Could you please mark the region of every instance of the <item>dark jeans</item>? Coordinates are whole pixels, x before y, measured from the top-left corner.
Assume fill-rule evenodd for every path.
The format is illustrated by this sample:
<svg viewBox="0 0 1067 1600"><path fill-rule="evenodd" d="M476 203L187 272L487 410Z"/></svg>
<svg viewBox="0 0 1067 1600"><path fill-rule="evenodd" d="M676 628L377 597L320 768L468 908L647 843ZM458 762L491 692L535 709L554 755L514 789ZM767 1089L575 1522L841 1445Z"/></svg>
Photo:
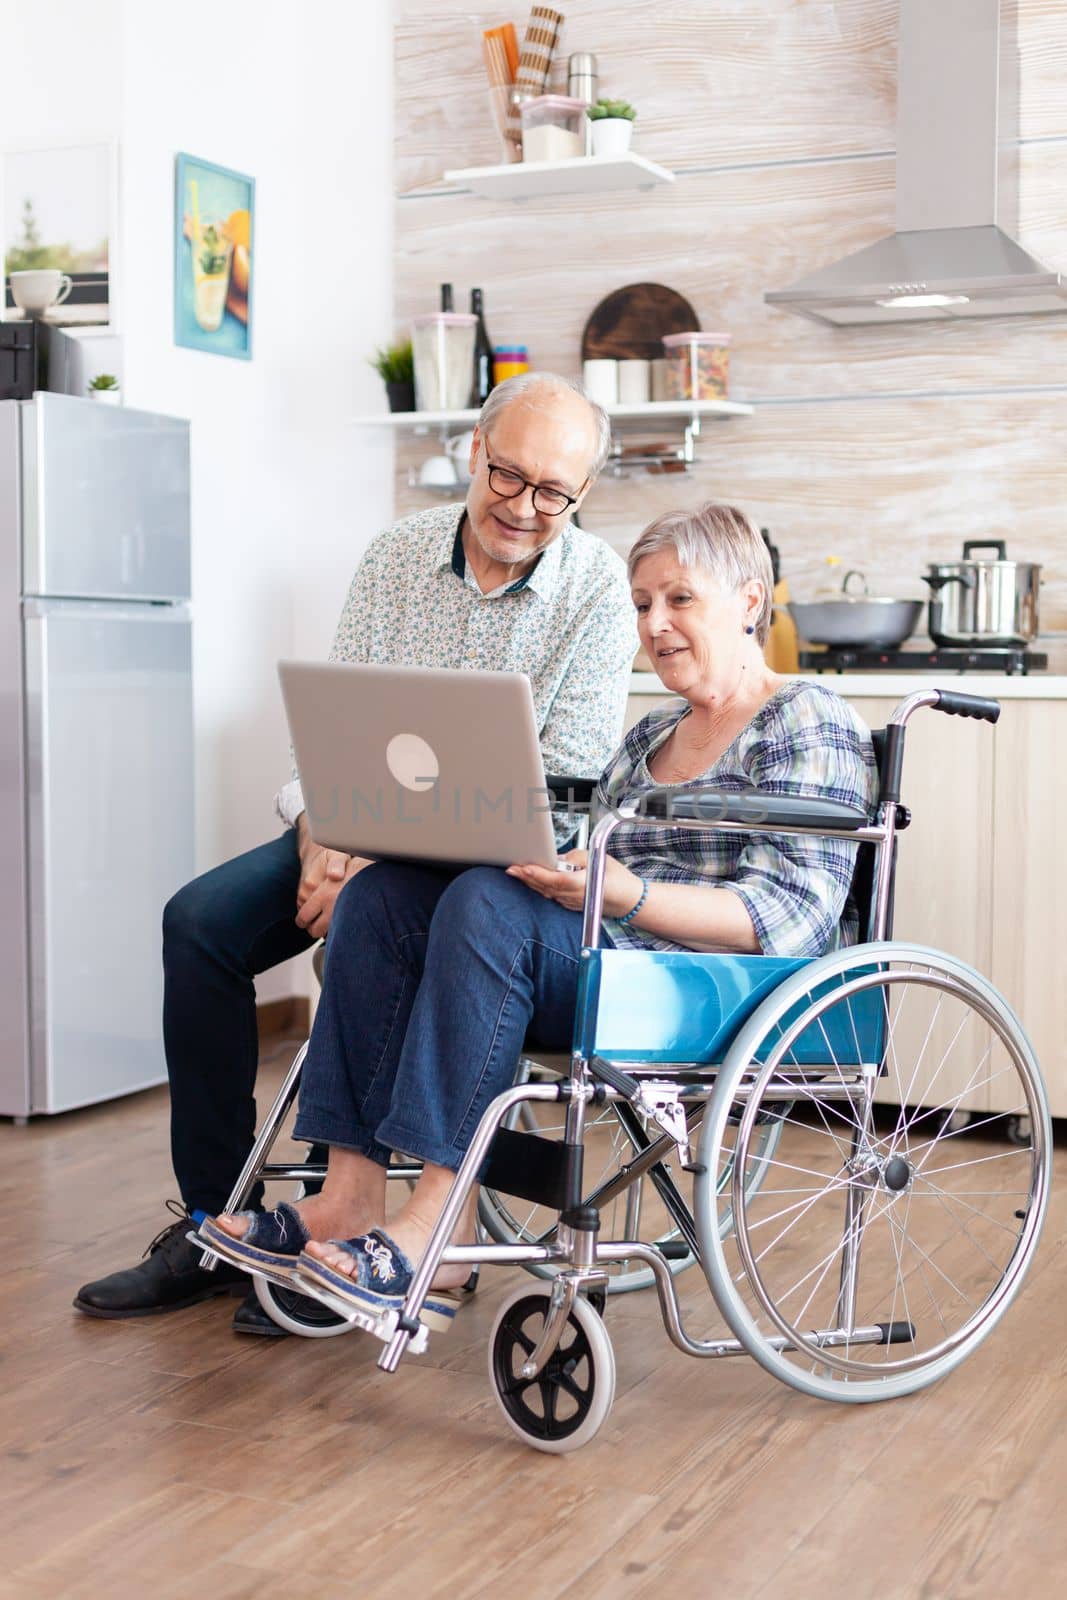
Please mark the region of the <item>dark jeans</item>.
<svg viewBox="0 0 1067 1600"><path fill-rule="evenodd" d="M190 1210L201 1209L213 1215L223 1208L254 1140L256 1116L254 1089L258 1058L254 976L308 949L315 942L294 923L300 867L295 830L287 829L281 836L222 865L184 886L166 906L163 921L164 1002L163 1031L170 1084L172 1159L182 1198ZM263 1193L260 1185L251 1202L258 1206Z"/></svg>
<svg viewBox="0 0 1067 1600"><path fill-rule="evenodd" d="M345 886L335 906L326 956L323 990L302 1075L296 1136L358 1151L385 1165L394 1149L453 1170L458 1167L489 1101L511 1084L528 1028L547 1049L570 1049L581 945L581 914L548 901L497 868L481 867L459 872L391 862L367 868Z"/></svg>

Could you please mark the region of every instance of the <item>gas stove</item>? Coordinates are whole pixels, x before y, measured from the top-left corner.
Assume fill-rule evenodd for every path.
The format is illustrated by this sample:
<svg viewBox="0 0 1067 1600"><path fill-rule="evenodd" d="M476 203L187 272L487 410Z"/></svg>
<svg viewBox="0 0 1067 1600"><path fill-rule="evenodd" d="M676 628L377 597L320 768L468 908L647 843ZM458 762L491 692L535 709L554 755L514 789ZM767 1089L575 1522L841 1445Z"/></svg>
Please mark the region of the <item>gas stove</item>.
<svg viewBox="0 0 1067 1600"><path fill-rule="evenodd" d="M931 647L927 649L885 649L830 647L823 650L800 651L799 669L805 671L842 673L848 671L936 671L962 674L968 672L998 672L1018 676L1048 668L1048 655L1023 647Z"/></svg>

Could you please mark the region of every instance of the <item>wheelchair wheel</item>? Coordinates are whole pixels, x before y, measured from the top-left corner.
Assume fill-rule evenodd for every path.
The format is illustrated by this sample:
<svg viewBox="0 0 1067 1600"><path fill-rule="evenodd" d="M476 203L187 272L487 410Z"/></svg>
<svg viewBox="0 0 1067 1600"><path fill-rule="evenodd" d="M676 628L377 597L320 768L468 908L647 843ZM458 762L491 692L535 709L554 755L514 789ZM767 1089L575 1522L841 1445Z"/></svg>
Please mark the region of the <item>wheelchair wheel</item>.
<svg viewBox="0 0 1067 1600"><path fill-rule="evenodd" d="M731 1046L705 1119L700 1155L711 1171L732 1156L730 1196L717 1198L707 1179L698 1182L696 1222L710 1287L732 1330L765 1369L806 1394L849 1402L873 1401L912 1392L949 1373L990 1333L1015 1296L1038 1241L1047 1203L1051 1170L1051 1126L1040 1072L1018 1020L992 986L962 962L919 946L883 942L834 952L793 974L756 1011ZM777 1116L782 1137L770 1157L759 1148L758 1129ZM734 1207L736 1236L724 1242L717 1218L727 1198ZM758 1187L745 1182L753 1164L765 1169Z"/></svg>
<svg viewBox="0 0 1067 1600"><path fill-rule="evenodd" d="M266 1313L281 1327L292 1334L308 1338L328 1338L352 1331L355 1325L348 1322L315 1299L269 1281L259 1275L252 1279L257 1298Z"/></svg>
<svg viewBox="0 0 1067 1600"><path fill-rule="evenodd" d="M664 1249L672 1275L691 1267L697 1257L667 1208L651 1174L628 1183L609 1199L601 1203L601 1237L606 1240L638 1239ZM479 1222L486 1236L499 1243L543 1243L552 1236L558 1219L552 1208L516 1198L490 1188L482 1188L479 1199ZM638 1145L621 1118L615 1102L595 1110L587 1119L585 1142L585 1186L588 1196L602 1190L635 1155ZM520 1104L511 1125L550 1138L561 1138L565 1126L562 1107L543 1102ZM609 1268L607 1293L617 1294L650 1288L655 1280L652 1270L643 1264L632 1265L624 1261ZM671 1179L691 1215L693 1204L691 1179L679 1170L672 1150L666 1158L673 1167ZM758 1139L769 1155L782 1130L775 1122L761 1129ZM551 1279L558 1269L550 1265L528 1264L525 1269L536 1278ZM723 1193L729 1189L730 1170L728 1165L718 1173L718 1187ZM720 1210L720 1225L727 1233L733 1225L729 1206ZM753 1163L749 1176L750 1183L759 1184L764 1170Z"/></svg>
<svg viewBox="0 0 1067 1600"><path fill-rule="evenodd" d="M489 1372L494 1392L508 1425L522 1441L546 1453L562 1453L579 1448L595 1435L611 1410L615 1387L615 1363L612 1345L600 1316L584 1296L577 1296L558 1346L537 1378L522 1379L521 1366L537 1345L550 1303L550 1291L521 1284L503 1303L495 1318L489 1345Z"/></svg>

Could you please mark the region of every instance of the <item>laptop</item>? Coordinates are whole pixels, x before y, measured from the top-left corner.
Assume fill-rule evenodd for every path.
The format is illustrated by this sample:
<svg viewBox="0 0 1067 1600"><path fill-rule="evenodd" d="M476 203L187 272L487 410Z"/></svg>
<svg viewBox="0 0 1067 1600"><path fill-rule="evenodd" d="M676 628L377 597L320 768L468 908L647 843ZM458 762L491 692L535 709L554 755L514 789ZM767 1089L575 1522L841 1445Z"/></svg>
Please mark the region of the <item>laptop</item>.
<svg viewBox="0 0 1067 1600"><path fill-rule="evenodd" d="M359 856L477 864L555 866L558 860L529 678L522 673L281 660L278 670L311 836L321 845Z"/></svg>

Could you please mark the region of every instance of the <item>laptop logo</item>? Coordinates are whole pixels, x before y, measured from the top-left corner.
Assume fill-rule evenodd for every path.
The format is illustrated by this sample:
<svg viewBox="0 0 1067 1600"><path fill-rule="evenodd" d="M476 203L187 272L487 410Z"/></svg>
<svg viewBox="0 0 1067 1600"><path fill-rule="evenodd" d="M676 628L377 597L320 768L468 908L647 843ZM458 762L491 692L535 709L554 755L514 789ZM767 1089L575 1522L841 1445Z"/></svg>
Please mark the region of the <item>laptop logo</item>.
<svg viewBox="0 0 1067 1600"><path fill-rule="evenodd" d="M391 776L403 787L416 792L422 792L430 789L437 783L440 768L437 756L430 745L418 735L407 733L395 735L389 742L386 749L386 762Z"/></svg>

